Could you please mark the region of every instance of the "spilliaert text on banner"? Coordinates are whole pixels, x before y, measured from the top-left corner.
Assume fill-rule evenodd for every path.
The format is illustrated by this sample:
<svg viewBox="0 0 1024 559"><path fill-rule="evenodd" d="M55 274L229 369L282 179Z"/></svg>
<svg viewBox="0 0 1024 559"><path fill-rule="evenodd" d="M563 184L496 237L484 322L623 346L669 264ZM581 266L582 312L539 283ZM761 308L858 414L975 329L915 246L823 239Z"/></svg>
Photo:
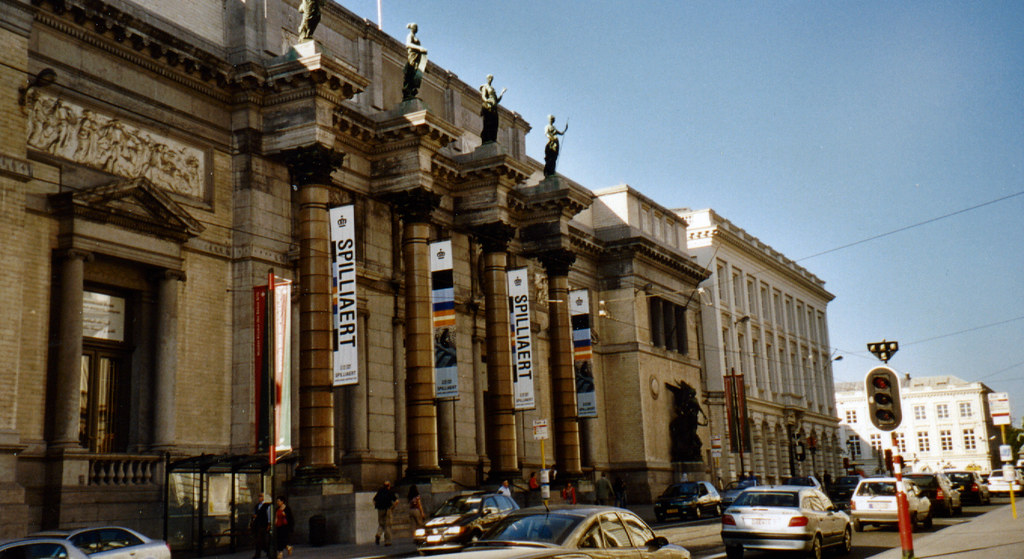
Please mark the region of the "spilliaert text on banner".
<svg viewBox="0 0 1024 559"><path fill-rule="evenodd" d="M570 292L569 299L573 346L573 355L578 417L597 417L596 393L593 373L592 350L592 338L591 340L589 293L587 289L579 289Z"/></svg>
<svg viewBox="0 0 1024 559"><path fill-rule="evenodd" d="M458 399L458 372L456 348L456 320L454 295L452 246L450 239L429 243L432 296L432 321L434 340L435 397L439 399Z"/></svg>
<svg viewBox="0 0 1024 559"><path fill-rule="evenodd" d="M534 391L531 322L529 295L528 268L508 270L507 278L509 299L512 351L514 410L527 410L536 408Z"/></svg>
<svg viewBox="0 0 1024 559"><path fill-rule="evenodd" d="M357 286L354 210L354 205L345 205L329 209L331 251L330 268L332 283L331 299L334 331L333 374L333 386L356 384L359 382L358 365L358 351Z"/></svg>

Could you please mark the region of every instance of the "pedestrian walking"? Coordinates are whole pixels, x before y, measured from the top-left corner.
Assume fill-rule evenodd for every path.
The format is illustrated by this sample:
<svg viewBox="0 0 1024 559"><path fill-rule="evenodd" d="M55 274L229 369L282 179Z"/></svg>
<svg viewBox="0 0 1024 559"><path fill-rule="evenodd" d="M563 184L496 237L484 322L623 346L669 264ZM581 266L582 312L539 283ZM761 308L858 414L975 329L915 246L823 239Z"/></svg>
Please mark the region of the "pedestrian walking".
<svg viewBox="0 0 1024 559"><path fill-rule="evenodd" d="M384 538L385 546L391 546L391 538L392 510L397 502L398 498L392 489L390 481L385 481L382 487L378 490L373 499L375 508L378 515L378 527L375 536L375 544L380 545L381 537L383 534Z"/></svg>
<svg viewBox="0 0 1024 559"><path fill-rule="evenodd" d="M508 480L504 480L499 488L498 487L497 493L504 496L511 498L512 496L511 491Z"/></svg>
<svg viewBox="0 0 1024 559"><path fill-rule="evenodd" d="M616 506L620 508L625 508L627 504L627 487L625 482L621 476L616 476L613 486L616 500Z"/></svg>
<svg viewBox="0 0 1024 559"><path fill-rule="evenodd" d="M568 504L577 504L577 496L576 489L571 482L566 482L566 486L562 489L561 495L564 502Z"/></svg>
<svg viewBox="0 0 1024 559"><path fill-rule="evenodd" d="M409 511L409 515L412 520L415 527L423 527L425 520L425 515L420 494L418 488L414 483L410 487L407 497Z"/></svg>
<svg viewBox="0 0 1024 559"><path fill-rule="evenodd" d="M596 501L598 505L607 505L611 503L614 491L611 483L607 477L607 473L602 472L601 476L597 481L595 485L595 491Z"/></svg>
<svg viewBox="0 0 1024 559"><path fill-rule="evenodd" d="M529 491L527 495L527 505L540 503L539 497L540 493L540 484L535 471L530 474L528 482Z"/></svg>
<svg viewBox="0 0 1024 559"><path fill-rule="evenodd" d="M250 520L249 526L253 535L254 549L253 559L259 559L264 552L269 559L273 556L268 548L268 536L271 514L271 505L265 494L260 493L253 514Z"/></svg>
<svg viewBox="0 0 1024 559"><path fill-rule="evenodd" d="M274 517L275 537L277 545L277 559L282 559L285 553L290 556L292 553L292 547L290 543L290 538L294 525L294 520L291 509L282 497L276 498L276 508Z"/></svg>

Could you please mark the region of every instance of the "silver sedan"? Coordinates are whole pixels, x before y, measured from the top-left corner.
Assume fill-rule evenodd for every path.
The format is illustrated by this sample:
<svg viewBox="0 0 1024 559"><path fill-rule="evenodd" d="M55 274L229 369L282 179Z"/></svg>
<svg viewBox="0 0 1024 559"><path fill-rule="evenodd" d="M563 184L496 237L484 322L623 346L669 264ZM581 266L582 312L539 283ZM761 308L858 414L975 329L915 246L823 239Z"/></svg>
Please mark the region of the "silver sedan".
<svg viewBox="0 0 1024 559"><path fill-rule="evenodd" d="M0 559L88 559L85 554L68 541L55 538L29 538L0 544Z"/></svg>
<svg viewBox="0 0 1024 559"><path fill-rule="evenodd" d="M740 559L746 549L758 550L797 551L807 552L816 559L820 559L823 548L835 546L843 553L849 553L852 547L852 528L849 516L835 508L825 494L817 488L802 486L760 486L746 489L722 515L722 534L728 559Z"/></svg>
<svg viewBox="0 0 1024 559"><path fill-rule="evenodd" d="M31 538L57 538L69 541L92 559L171 559L170 547L162 540L150 538L132 529L116 526L105 526L103 527L87 528L65 531L48 531L35 534Z"/></svg>

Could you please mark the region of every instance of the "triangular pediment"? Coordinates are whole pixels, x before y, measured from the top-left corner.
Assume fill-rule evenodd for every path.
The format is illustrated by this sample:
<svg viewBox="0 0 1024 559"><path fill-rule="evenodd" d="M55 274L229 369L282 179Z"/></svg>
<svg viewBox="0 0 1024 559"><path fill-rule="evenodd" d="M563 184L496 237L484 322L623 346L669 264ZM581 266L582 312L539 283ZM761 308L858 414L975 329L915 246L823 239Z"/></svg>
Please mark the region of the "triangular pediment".
<svg viewBox="0 0 1024 559"><path fill-rule="evenodd" d="M188 211L145 177L118 181L108 184L55 195L54 204L57 213L96 222L113 224L133 230L183 242L200 234L204 229L201 223L190 215Z"/></svg>

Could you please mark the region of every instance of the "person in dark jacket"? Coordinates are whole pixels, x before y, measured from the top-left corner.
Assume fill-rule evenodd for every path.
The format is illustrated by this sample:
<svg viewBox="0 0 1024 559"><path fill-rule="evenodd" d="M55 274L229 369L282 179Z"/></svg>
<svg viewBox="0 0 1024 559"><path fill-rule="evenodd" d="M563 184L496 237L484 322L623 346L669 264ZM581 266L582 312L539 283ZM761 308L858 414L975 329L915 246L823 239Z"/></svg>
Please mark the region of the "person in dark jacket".
<svg viewBox="0 0 1024 559"><path fill-rule="evenodd" d="M253 534L254 546L254 552L253 559L259 559L262 553L266 552L268 559L272 559L272 554L268 548L268 535L270 523L271 511L271 504L267 499L266 495L261 493L258 498L250 523L250 528Z"/></svg>
<svg viewBox="0 0 1024 559"><path fill-rule="evenodd" d="M397 502L398 498L392 489L390 481L385 481L382 487L378 490L373 499L374 506L378 514L378 527L375 537L375 543L380 546L380 539L383 534L385 546L391 546L391 536L392 510Z"/></svg>

